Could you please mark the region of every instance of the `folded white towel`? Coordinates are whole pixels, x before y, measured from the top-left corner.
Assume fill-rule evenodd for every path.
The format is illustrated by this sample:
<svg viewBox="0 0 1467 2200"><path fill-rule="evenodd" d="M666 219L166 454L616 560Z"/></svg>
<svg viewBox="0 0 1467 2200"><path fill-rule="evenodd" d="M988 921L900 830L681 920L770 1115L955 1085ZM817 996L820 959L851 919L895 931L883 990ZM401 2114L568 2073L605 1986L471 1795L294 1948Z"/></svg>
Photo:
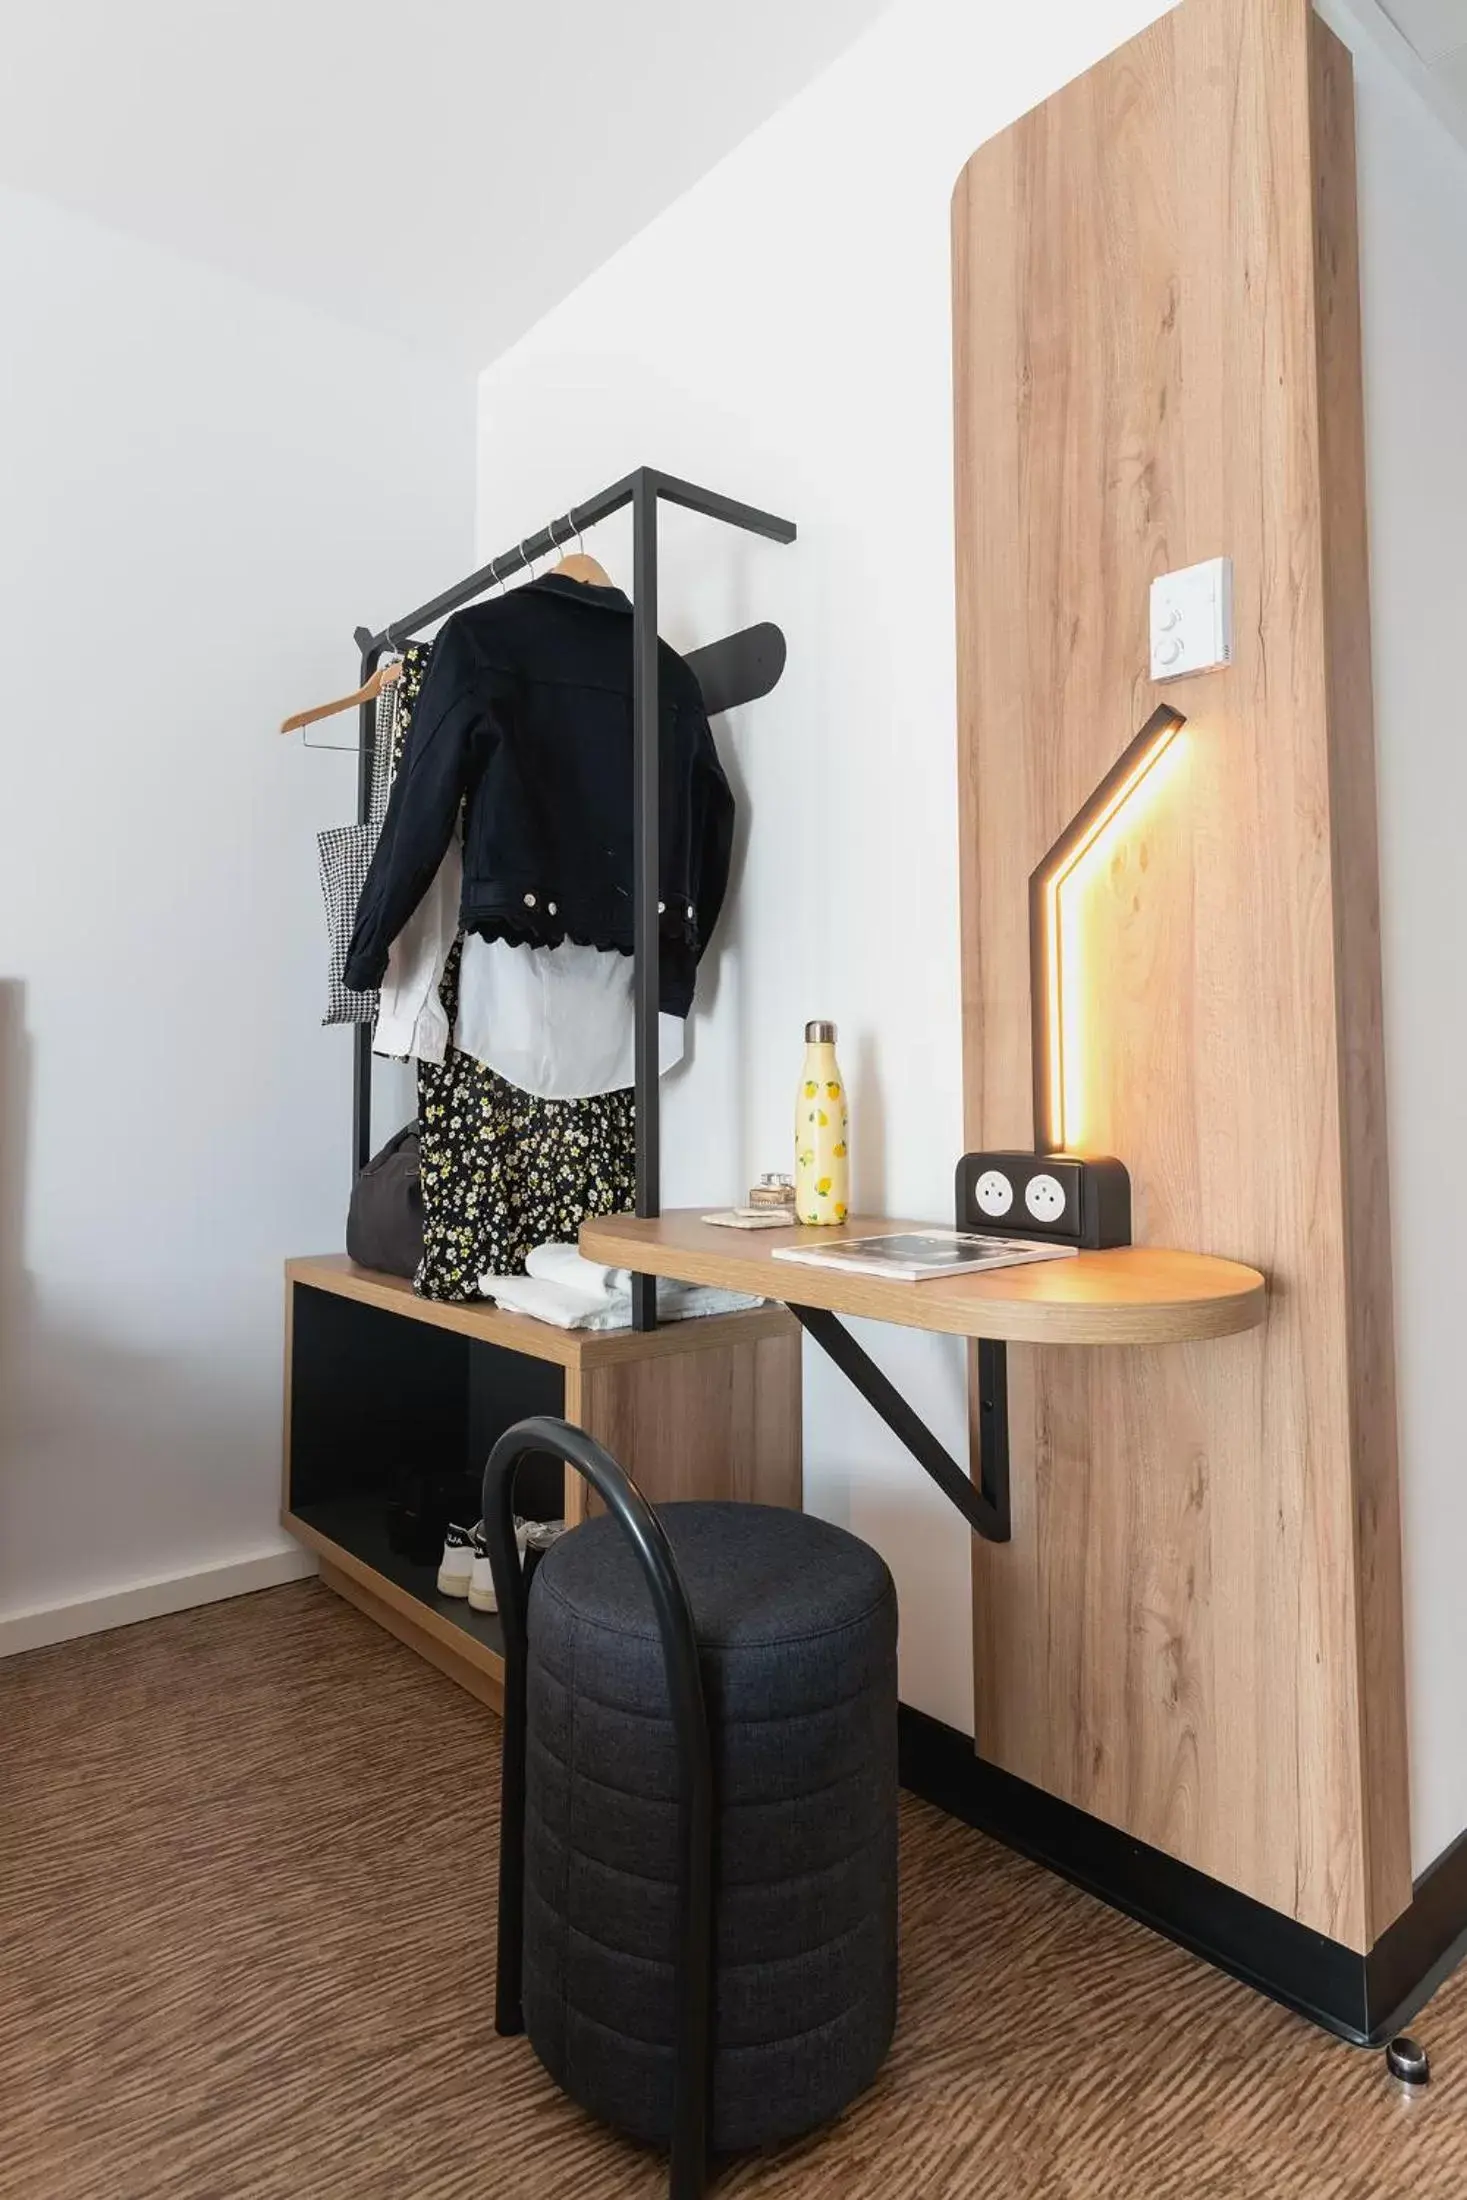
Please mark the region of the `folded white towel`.
<svg viewBox="0 0 1467 2200"><path fill-rule="evenodd" d="M631 1326L631 1292L629 1271L607 1268L582 1260L574 1247L550 1245L534 1249L527 1258L525 1276L501 1277L486 1273L479 1280L480 1292L507 1311L522 1313L566 1329L605 1330ZM764 1303L758 1296L658 1279L658 1319L672 1321L742 1310Z"/></svg>
<svg viewBox="0 0 1467 2200"><path fill-rule="evenodd" d="M562 1286L587 1296L610 1302L614 1297L626 1295L631 1287L626 1269L608 1267L585 1259L574 1244L552 1242L533 1248L526 1258L526 1273L533 1278Z"/></svg>
<svg viewBox="0 0 1467 2200"><path fill-rule="evenodd" d="M526 1276L504 1277L487 1274L480 1278L480 1291L507 1311L526 1314L568 1329L590 1326L599 1316L614 1310L606 1301L587 1297L553 1281Z"/></svg>

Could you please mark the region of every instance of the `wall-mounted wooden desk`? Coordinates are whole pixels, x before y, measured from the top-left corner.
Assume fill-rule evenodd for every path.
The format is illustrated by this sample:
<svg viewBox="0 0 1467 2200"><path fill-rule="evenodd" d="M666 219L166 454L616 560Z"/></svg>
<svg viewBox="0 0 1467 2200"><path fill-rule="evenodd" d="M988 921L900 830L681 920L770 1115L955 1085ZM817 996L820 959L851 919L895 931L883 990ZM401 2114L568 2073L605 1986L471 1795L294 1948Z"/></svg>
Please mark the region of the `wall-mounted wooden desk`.
<svg viewBox="0 0 1467 2200"><path fill-rule="evenodd" d="M797 1227L744 1232L705 1223L686 1210L650 1220L617 1215L582 1225L580 1248L591 1259L650 1275L759 1293L782 1301L903 1443L977 1534L989 1541L1008 1542L1010 1532L1007 1344L1153 1346L1219 1338L1256 1327L1264 1316L1265 1283L1258 1271L1224 1259L1137 1246L937 1280L900 1282L775 1258L778 1248L854 1235L916 1230L931 1226L863 1216L830 1233ZM837 1317L852 1315L966 1337L977 1346L977 1478L952 1456Z"/></svg>
<svg viewBox="0 0 1467 2200"><path fill-rule="evenodd" d="M934 1225L858 1216L838 1230L737 1231L702 1223L695 1211L675 1211L652 1221L620 1215L586 1222L580 1232L581 1252L594 1261L691 1283L715 1285L828 1311L978 1339L1042 1344L1149 1345L1215 1338L1254 1328L1264 1319L1265 1279L1253 1268L1211 1256L1143 1247L1091 1253L989 1273L908 1283L774 1259L777 1247L866 1234L930 1229Z"/></svg>

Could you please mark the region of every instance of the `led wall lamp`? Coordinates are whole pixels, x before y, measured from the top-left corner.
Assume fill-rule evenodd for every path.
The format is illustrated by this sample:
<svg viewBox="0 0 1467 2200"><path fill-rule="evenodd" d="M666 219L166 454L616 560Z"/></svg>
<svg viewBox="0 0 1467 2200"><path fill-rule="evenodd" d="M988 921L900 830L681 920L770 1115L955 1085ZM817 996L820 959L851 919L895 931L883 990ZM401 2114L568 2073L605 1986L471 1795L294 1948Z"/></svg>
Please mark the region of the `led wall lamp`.
<svg viewBox="0 0 1467 2200"><path fill-rule="evenodd" d="M1081 1249L1130 1243L1130 1182L1125 1166L1113 1157L1063 1151L1075 1128L1075 1079L1081 1067L1078 1026L1072 1013L1084 1003L1083 975L1068 948L1063 889L1149 783L1186 721L1181 713L1164 705L1155 711L1029 879L1035 1153L985 1152L963 1155L956 1176L956 1218L959 1229L1045 1238ZM914 1455L978 1535L999 1543L1011 1539L1007 1346L1001 1339L977 1339L978 1474L966 1473L832 1312L795 1305L794 1315Z"/></svg>
<svg viewBox="0 0 1467 2200"><path fill-rule="evenodd" d="M1186 722L1184 715L1164 704L1153 713L1029 878L1030 972L1035 1148L1040 1153L1063 1152L1076 1134L1075 1081L1079 1071L1074 1027L1080 1007L1072 946L1067 947L1063 891L1084 861L1146 785Z"/></svg>

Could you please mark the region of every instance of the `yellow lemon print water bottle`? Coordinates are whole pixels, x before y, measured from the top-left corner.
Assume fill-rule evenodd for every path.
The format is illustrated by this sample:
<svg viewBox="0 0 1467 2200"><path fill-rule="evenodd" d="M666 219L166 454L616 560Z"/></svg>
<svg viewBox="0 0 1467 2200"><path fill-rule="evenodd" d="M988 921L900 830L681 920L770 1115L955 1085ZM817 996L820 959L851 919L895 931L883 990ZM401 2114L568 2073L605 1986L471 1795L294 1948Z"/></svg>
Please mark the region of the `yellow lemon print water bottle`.
<svg viewBox="0 0 1467 2200"><path fill-rule="evenodd" d="M835 1056L836 1025L827 1021L813 1021L806 1024L806 1051L796 1107L796 1214L800 1224L841 1225L848 1219L849 1199L848 1110L845 1085Z"/></svg>

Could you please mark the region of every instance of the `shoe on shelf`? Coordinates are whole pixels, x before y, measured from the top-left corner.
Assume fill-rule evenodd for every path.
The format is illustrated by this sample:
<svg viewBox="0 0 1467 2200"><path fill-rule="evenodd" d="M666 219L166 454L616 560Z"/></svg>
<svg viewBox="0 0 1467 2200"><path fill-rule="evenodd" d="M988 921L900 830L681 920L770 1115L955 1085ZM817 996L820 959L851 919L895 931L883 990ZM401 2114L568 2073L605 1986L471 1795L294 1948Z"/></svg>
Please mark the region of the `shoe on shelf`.
<svg viewBox="0 0 1467 2200"><path fill-rule="evenodd" d="M532 1521L525 1523L526 1537L526 1548L543 1555L566 1530L566 1523L563 1518L544 1521Z"/></svg>
<svg viewBox="0 0 1467 2200"><path fill-rule="evenodd" d="M476 1611L492 1614L498 1611L497 1593L494 1586L487 1534L481 1521L472 1531L474 1557L471 1577L467 1593L470 1605ZM530 1524L517 1518L515 1523L517 1549L521 1564L523 1564Z"/></svg>
<svg viewBox="0 0 1467 2200"><path fill-rule="evenodd" d="M469 1596L475 1563L475 1543L476 1529L450 1524L447 1529L437 1577L438 1592L442 1595L461 1599Z"/></svg>
<svg viewBox="0 0 1467 2200"><path fill-rule="evenodd" d="M556 1540L565 1532L566 1522L562 1519L547 1521L530 1521L527 1525L527 1540L524 1559L527 1586L532 1583L535 1569Z"/></svg>

